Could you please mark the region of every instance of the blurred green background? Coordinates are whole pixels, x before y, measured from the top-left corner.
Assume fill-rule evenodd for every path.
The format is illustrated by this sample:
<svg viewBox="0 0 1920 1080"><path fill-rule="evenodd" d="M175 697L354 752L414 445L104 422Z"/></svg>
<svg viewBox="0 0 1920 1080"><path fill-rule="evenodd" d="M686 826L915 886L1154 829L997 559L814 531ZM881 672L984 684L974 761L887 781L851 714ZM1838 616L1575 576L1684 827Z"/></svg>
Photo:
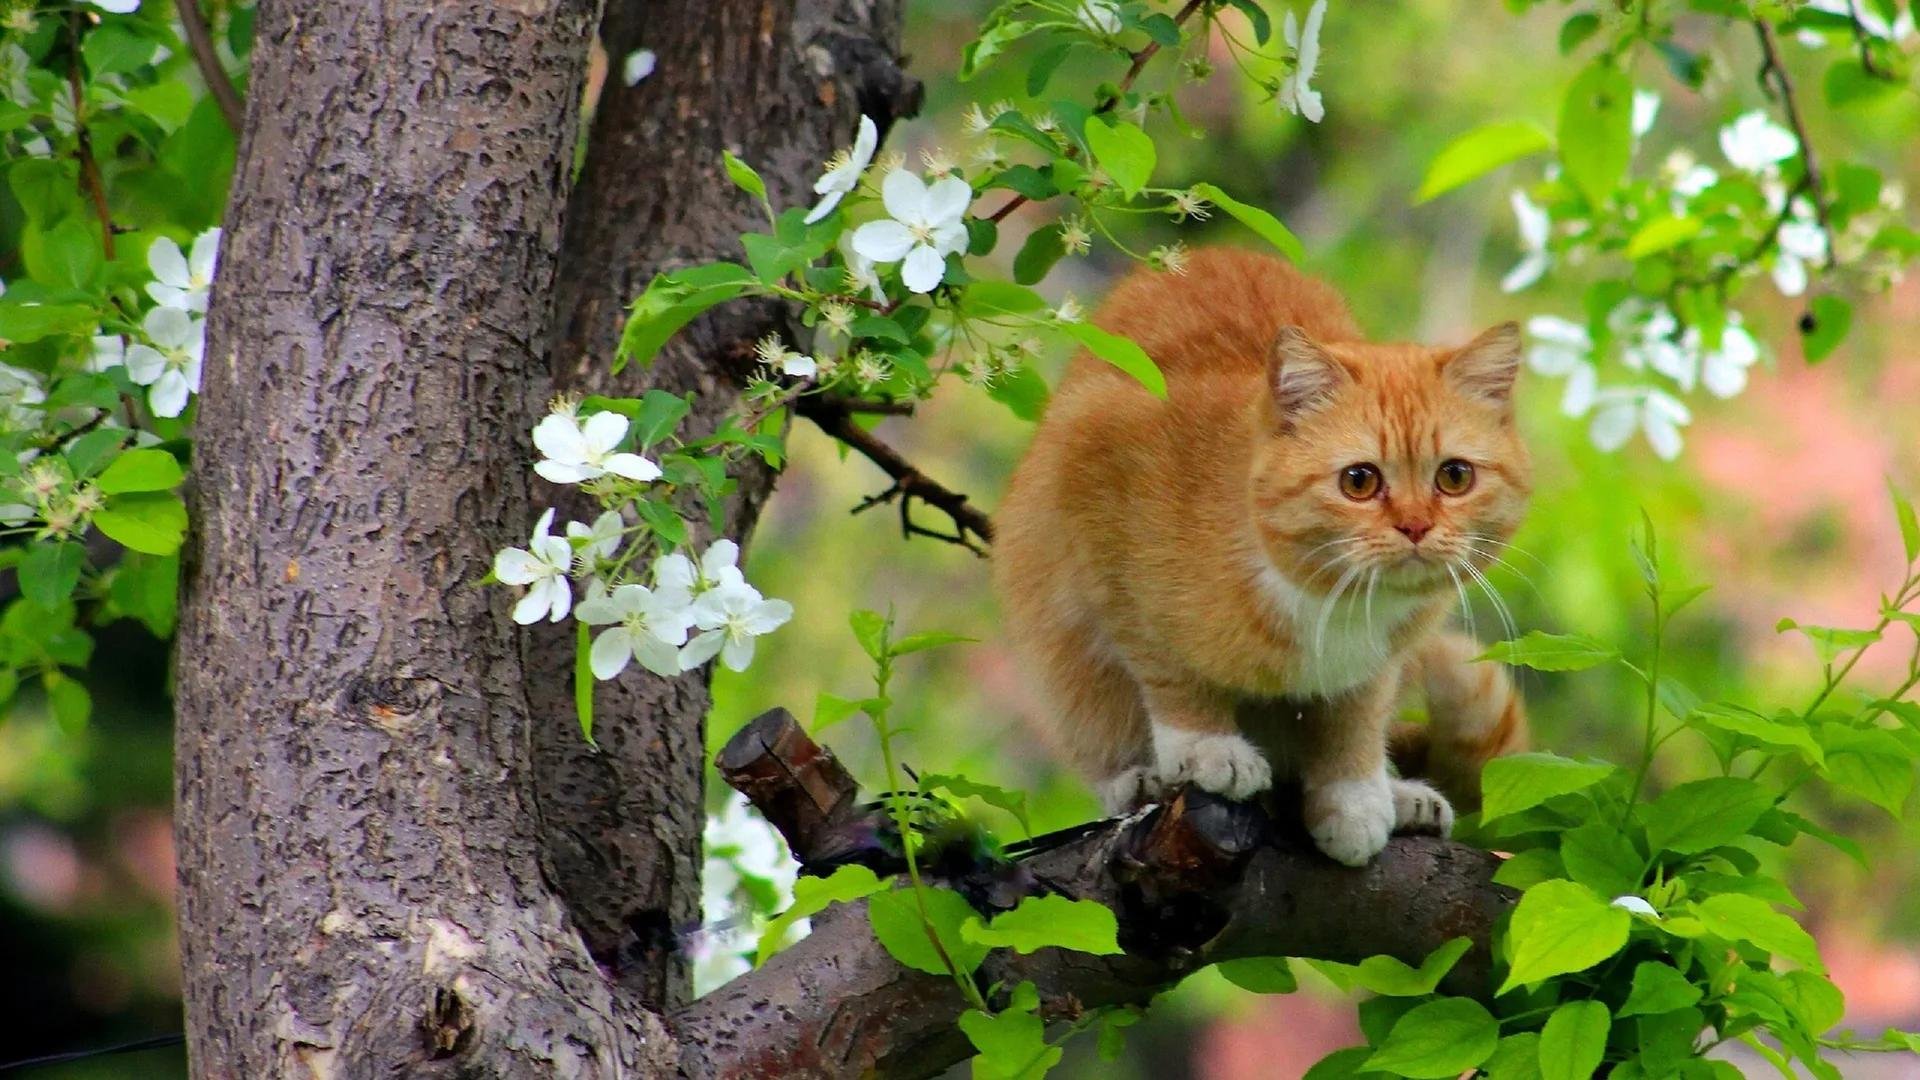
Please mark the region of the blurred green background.
<svg viewBox="0 0 1920 1080"><path fill-rule="evenodd" d="M1833 359L1809 369L1796 347L1796 307L1760 281L1742 303L1769 356L1744 396L1700 406L1682 459L1663 464L1640 443L1604 456L1554 410L1558 386L1530 385L1523 403L1537 470L1537 497L1510 571L1493 575L1522 630L1578 631L1636 648L1648 626L1627 544L1644 508L1659 528L1668 572L1717 587L1677 621L1668 663L1698 694L1762 705L1802 699L1819 674L1805 641L1773 633L1779 616L1836 626L1871 624L1879 590L1898 582L1903 559L1883 483L1920 492L1920 367L1902 353L1920 330L1920 291L1911 280L1860 304L1852 338ZM1563 266L1522 296L1502 296L1496 282L1519 257L1506 192L1537 177L1525 163L1421 207L1411 201L1429 159L1453 137L1489 119L1526 118L1551 126L1557 97L1576 68L1554 50L1560 7L1518 16L1502 5L1417 2L1335 5L1327 18L1319 78L1328 118L1316 127L1279 111L1230 70L1181 94L1183 112L1207 138L1162 143L1160 184L1207 178L1277 213L1306 242L1310 269L1340 285L1372 335L1452 342L1502 319L1578 312L1581 268ZM66 734L21 709L0 720L0 957L0 1059L177 1029L168 809L170 732L164 649L126 627L102 635L92 730ZM1088 790L1050 763L1033 723L1040 705L998 632L985 562L954 546L901 538L891 508L854 516L847 511L886 481L804 424L792 439L793 462L749 550L749 578L798 609L745 676L721 672L709 736L714 746L761 709L781 704L808 718L818 692L862 696L869 670L845 626L850 608L892 608L906 630L950 629L980 640L907 660L895 694L905 762L922 771L956 772L1029 792L1036 831L1078 822L1097 812ZM1816 844L1795 847L1791 875L1859 1030L1920 1026L1920 864L1913 820L1806 792L1803 809L1876 853L1871 872ZM1120 1077L1295 1077L1323 1053L1356 1040L1351 1007L1315 979L1290 998L1255 999L1205 972L1174 991L1131 1036L1126 1061L1100 1063L1080 1039L1061 1075ZM955 386L917 416L879 428L919 466L991 511L1029 428L981 393ZM1018 52L965 86L949 78L987 0L916 0L907 49L929 92L924 116L895 133L891 149L946 148L963 162L971 149L958 118L967 101L1018 98L1024 73ZM1622 678L1600 673L1524 676L1538 747L1625 761L1637 750L1639 693ZM1698 41L1718 66L1706 100L1644 63L1636 80L1664 99L1658 125L1640 148L1635 168L1652 168L1676 145L1712 162L1718 125L1758 103L1750 38ZM1910 93L1846 117L1811 108L1814 138L1841 140L1908 188L1920 173L1920 105ZM1044 288L1093 303L1129 265L1106 248L1062 263ZM1218 219L1199 226L1143 221L1128 242L1256 243ZM164 1076L180 1070L177 1050L45 1071L46 1076ZM880 771L870 733L855 719L825 739L871 787ZM1889 687L1910 643L1898 637L1868 653L1861 685ZM1010 258L1024 232L1052 219L1032 206L1003 225L999 258ZM1670 744L1669 773L1698 775L1709 754L1685 737ZM1913 1076L1910 1059L1843 1062L1847 1076ZM1117 71L1088 64L1064 73L1089 88ZM1483 637L1498 620L1482 605L1476 616ZM1817 87L1817 66L1795 72Z"/></svg>

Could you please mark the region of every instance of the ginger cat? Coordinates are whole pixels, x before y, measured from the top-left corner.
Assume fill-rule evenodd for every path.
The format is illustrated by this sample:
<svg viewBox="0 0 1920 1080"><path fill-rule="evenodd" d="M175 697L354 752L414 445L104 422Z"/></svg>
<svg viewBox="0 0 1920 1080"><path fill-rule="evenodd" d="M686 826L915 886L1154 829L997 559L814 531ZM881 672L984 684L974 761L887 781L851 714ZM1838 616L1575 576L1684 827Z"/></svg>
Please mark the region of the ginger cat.
<svg viewBox="0 0 1920 1080"><path fill-rule="evenodd" d="M1323 853L1355 866L1377 855L1395 829L1450 830L1449 800L1425 783L1388 774L1390 725L1404 681L1424 685L1431 724L1392 733L1397 759L1416 764L1463 804L1477 799L1481 763L1524 742L1520 701L1498 665L1471 663L1476 644L1444 630L1461 562L1483 567L1519 524L1529 491L1529 457L1514 425L1512 391L1521 352L1517 327L1505 323L1458 349L1364 342L1337 292L1276 258L1220 248L1196 253L1185 276L1141 271L1118 286L1094 321L1139 343L1166 374L1168 398L1161 401L1124 373L1083 353L1064 377L996 516L995 583L1010 631L1051 697L1053 742L1097 783L1111 812L1186 782L1235 799L1270 788L1276 769L1301 783L1307 829Z"/></svg>

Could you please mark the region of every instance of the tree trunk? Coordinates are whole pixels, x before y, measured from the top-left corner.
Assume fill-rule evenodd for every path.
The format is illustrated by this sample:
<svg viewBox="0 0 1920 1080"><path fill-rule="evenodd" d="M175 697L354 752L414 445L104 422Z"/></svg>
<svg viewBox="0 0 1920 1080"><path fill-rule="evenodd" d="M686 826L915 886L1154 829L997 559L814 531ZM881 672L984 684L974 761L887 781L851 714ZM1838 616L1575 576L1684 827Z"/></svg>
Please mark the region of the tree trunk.
<svg viewBox="0 0 1920 1080"><path fill-rule="evenodd" d="M632 393L651 385L701 394L692 424L711 427L728 408L750 343L783 317L774 307L731 311L697 325L654 368L615 385L605 374L627 301L656 269L732 254L755 212L718 178L722 145L763 161L777 199L800 201L819 161L848 139L861 106L885 120L906 84L895 67L899 0L614 2L604 24L613 66L576 193L568 192L584 73L599 6L592 0L467 1L413 9L264 0L259 12L249 105L210 334L178 657L177 808L181 931L190 1050L197 1076L658 1075L679 1057L656 1012L686 993L670 932L697 919L704 674L603 686L599 754L587 749L570 717L571 635L517 633L505 591L477 587L496 548L522 543L533 519L527 433L554 388ZM764 470L744 477L727 531L743 537L772 483ZM657 76L630 89L617 78L621 58L642 43L661 54Z"/></svg>

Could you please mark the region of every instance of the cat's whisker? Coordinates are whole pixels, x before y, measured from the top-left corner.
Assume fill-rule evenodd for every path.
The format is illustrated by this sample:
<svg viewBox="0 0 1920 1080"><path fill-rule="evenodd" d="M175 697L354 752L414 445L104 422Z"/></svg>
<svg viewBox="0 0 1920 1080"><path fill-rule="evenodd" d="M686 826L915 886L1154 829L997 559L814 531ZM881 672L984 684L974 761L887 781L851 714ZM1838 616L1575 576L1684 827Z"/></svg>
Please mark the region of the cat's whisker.
<svg viewBox="0 0 1920 1080"><path fill-rule="evenodd" d="M1462 533L1462 537L1467 540L1476 541L1492 545L1497 549L1510 551L1529 560L1541 570L1550 570L1549 566L1532 553L1508 540L1500 540L1494 537L1482 534Z"/></svg>
<svg viewBox="0 0 1920 1080"><path fill-rule="evenodd" d="M1384 660L1389 654L1384 642L1377 640L1374 633L1372 607L1374 592L1381 576L1381 569L1377 566L1370 571L1365 597L1365 627L1367 639L1374 647L1375 655Z"/></svg>
<svg viewBox="0 0 1920 1080"><path fill-rule="evenodd" d="M1518 637L1516 625L1506 605L1482 572L1468 563L1462 563L1469 574L1473 576L1500 618L1508 641Z"/></svg>
<svg viewBox="0 0 1920 1080"><path fill-rule="evenodd" d="M1531 578L1508 561L1496 554L1482 550L1470 542L1463 540L1463 544L1472 553L1488 560L1489 565L1500 566L1517 577L1526 584L1536 597L1541 596L1539 588Z"/></svg>
<svg viewBox="0 0 1920 1080"><path fill-rule="evenodd" d="M1344 571L1323 603L1316 625L1314 639L1314 652L1321 655L1325 633L1335 606L1340 597L1361 572L1362 567L1356 564Z"/></svg>
<svg viewBox="0 0 1920 1080"><path fill-rule="evenodd" d="M1446 566L1447 573L1455 586L1460 602L1460 612L1465 623L1468 636L1477 640L1478 637L1473 610L1463 584L1455 566L1450 561Z"/></svg>

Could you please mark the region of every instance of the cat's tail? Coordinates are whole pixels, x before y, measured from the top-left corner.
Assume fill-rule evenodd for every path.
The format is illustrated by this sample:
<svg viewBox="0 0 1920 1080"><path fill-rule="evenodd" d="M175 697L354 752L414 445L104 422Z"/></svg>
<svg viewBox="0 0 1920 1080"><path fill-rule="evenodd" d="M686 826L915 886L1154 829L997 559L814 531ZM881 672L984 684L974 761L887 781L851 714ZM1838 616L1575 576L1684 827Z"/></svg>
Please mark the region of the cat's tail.
<svg viewBox="0 0 1920 1080"><path fill-rule="evenodd" d="M1408 668L1408 681L1423 688L1429 719L1427 724L1397 723L1390 738L1390 755L1403 776L1420 776L1433 783L1462 812L1478 809L1481 799L1480 779L1483 765L1494 757L1527 749L1528 729L1522 700L1504 665L1473 660L1485 650L1465 634L1446 632L1435 635L1416 648Z"/></svg>

